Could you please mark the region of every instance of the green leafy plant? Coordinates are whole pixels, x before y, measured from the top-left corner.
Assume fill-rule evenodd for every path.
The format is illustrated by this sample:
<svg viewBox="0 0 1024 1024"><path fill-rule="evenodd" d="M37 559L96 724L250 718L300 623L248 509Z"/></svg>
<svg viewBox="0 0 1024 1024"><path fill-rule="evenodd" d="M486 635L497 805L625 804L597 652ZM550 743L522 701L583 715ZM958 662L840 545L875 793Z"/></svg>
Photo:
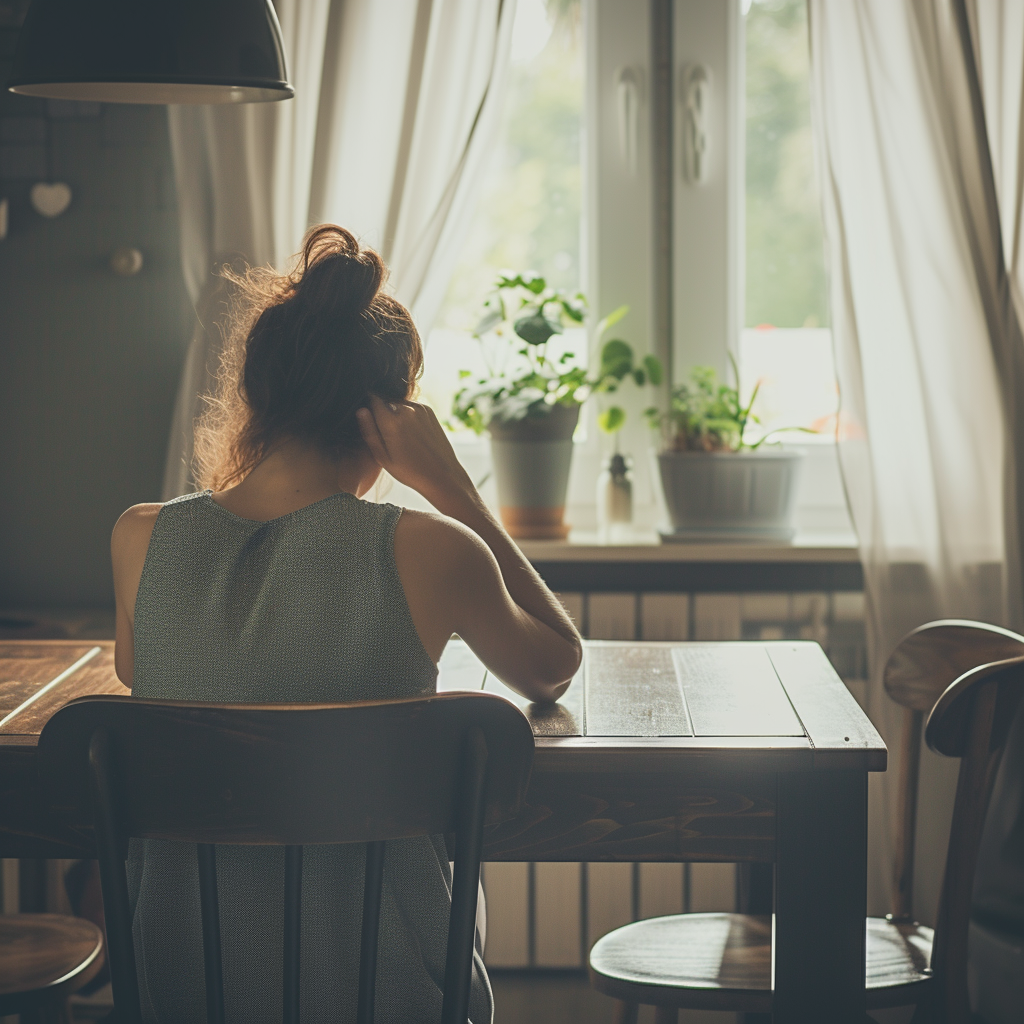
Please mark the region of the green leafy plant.
<svg viewBox="0 0 1024 1024"><path fill-rule="evenodd" d="M557 405L569 407L583 404L591 395L612 395L629 379L639 386L660 384L663 376L660 362L650 354L637 363L632 346L619 337L601 345L594 377L577 363L575 353L566 351L556 358L548 353L550 340L570 326L583 326L588 309L584 296L549 287L545 278L532 272L500 275L483 308L483 314L473 334L480 342L495 340L505 343L483 347L488 374L470 382L471 371L460 371L460 378L466 381L453 398L451 427L458 423L481 434L493 420L505 422L546 415ZM613 434L625 424L626 414L619 404L604 405L598 417L600 429ZM629 311L624 305L603 319L596 327L597 341ZM488 359L488 350L497 347L497 359Z"/></svg>
<svg viewBox="0 0 1024 1024"><path fill-rule="evenodd" d="M738 366L729 354L737 387L720 382L714 367L700 366L692 368L688 380L672 388L669 409L666 413L650 407L644 413L652 427L659 428L665 433L666 446L669 450L684 451L731 452L756 449L780 433L790 431L815 432L803 427L788 427L765 433L752 444L746 440L748 426L761 423L752 411L760 389L760 381L754 388L745 405L740 399Z"/></svg>

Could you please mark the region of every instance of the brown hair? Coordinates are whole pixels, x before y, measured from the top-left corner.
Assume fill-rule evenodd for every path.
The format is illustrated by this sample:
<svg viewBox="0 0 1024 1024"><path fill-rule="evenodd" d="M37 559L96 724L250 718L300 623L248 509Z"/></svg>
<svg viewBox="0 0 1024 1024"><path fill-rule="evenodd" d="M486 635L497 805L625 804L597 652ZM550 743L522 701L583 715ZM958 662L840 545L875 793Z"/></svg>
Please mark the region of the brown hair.
<svg viewBox="0 0 1024 1024"><path fill-rule="evenodd" d="M216 392L196 428L195 475L199 487L220 490L238 483L264 458L273 444L285 438L296 438L310 444L334 459L362 443L355 414L374 394L392 402L413 396L424 358L419 336L408 309L382 291L388 268L374 250L361 247L351 232L327 223L312 229L307 235L294 272L280 276L270 267L221 272L234 289Z"/></svg>

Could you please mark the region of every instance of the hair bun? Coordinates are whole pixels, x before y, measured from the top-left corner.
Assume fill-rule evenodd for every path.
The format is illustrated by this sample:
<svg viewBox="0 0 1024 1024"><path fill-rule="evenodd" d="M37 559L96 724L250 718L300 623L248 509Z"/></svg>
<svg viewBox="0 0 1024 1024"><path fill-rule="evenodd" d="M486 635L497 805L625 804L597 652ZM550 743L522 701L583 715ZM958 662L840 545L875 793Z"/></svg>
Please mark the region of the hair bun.
<svg viewBox="0 0 1024 1024"><path fill-rule="evenodd" d="M295 281L295 296L301 302L331 308L333 315L352 316L362 314L370 307L386 280L387 269L381 257L372 249L361 249L357 240L351 232L338 226L326 224L313 229L307 236L298 266L292 276Z"/></svg>
<svg viewBox="0 0 1024 1024"><path fill-rule="evenodd" d="M355 414L374 395L395 402L412 396L422 365L422 345L410 314L397 300L381 291L388 274L382 258L371 249L361 247L352 232L329 223L310 230L293 272L282 277L269 268L250 268L243 274L222 272L237 288L232 330L225 347L217 392L196 434L197 480L217 490L243 479L278 439L298 438L333 458L363 443Z"/></svg>

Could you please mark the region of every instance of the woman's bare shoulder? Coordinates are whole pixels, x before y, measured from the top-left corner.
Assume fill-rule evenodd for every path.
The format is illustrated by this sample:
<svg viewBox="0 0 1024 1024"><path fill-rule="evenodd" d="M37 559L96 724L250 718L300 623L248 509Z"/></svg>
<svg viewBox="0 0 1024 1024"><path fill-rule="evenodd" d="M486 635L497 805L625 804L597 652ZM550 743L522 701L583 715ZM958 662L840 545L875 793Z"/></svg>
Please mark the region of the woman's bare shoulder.
<svg viewBox="0 0 1024 1024"><path fill-rule="evenodd" d="M410 553L415 552L418 560L425 560L447 569L458 569L481 559L487 562L494 561L490 551L476 533L458 521L437 513L404 508L395 532L396 554L401 547Z"/></svg>
<svg viewBox="0 0 1024 1024"><path fill-rule="evenodd" d="M115 554L119 552L130 553L141 549L143 554L147 548L159 513L163 506L161 503L141 503L128 508L119 518L114 527L111 540L112 550Z"/></svg>

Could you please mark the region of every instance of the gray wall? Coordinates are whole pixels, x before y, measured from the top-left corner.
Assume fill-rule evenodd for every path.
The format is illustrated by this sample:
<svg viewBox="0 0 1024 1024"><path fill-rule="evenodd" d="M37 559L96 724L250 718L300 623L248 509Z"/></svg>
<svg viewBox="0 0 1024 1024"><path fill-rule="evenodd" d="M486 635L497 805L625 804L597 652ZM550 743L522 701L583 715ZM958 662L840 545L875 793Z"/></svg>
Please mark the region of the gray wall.
<svg viewBox="0 0 1024 1024"><path fill-rule="evenodd" d="M173 401L193 315L181 279L173 182L165 107L55 103L12 95L4 87L0 99L0 197L9 199L10 231L0 243L0 607L109 606L113 601L109 564L109 533L119 513L134 502L158 500ZM68 182L74 197L65 214L48 221L30 206L29 191L34 182ZM20 20L19 4L0 2L0 82L5 86ZM110 253L123 244L141 249L146 264L135 277L117 277L109 267Z"/></svg>

